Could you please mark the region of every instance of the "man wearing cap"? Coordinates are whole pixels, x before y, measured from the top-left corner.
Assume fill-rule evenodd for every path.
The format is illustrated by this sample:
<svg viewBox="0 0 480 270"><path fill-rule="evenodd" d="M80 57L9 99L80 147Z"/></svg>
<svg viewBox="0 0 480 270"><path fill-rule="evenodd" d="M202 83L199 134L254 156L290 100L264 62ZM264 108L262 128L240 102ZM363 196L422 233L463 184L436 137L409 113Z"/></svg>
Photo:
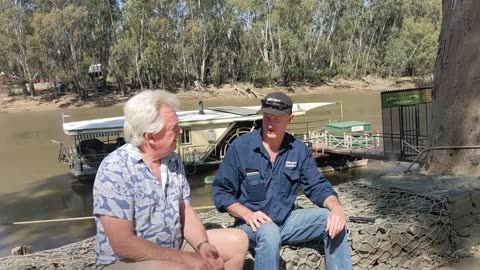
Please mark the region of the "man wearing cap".
<svg viewBox="0 0 480 270"><path fill-rule="evenodd" d="M282 92L275 92L266 96L258 113L263 115L262 128L241 136L231 144L219 169L212 187L212 191L215 205L220 212L227 212L236 218L235 226L248 234L250 249L255 250L255 269L279 269L279 252L282 244L296 244L318 239L325 251L326 268L347 270L352 268L345 225L346 221L345 213L330 182L319 172L309 149L305 144L286 132L287 126L292 120L292 100ZM320 208L295 209L295 202L300 185L305 195Z"/></svg>

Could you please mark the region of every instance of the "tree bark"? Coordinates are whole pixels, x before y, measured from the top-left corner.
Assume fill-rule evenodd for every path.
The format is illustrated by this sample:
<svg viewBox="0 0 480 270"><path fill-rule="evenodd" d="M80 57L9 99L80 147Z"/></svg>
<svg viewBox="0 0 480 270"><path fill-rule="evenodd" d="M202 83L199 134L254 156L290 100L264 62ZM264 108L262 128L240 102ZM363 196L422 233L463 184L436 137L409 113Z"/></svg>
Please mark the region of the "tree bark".
<svg viewBox="0 0 480 270"><path fill-rule="evenodd" d="M480 0L465 0L463 1L443 1L443 15L439 49L436 62L433 90L432 117L431 127L429 133L429 143L433 146L449 146L480 145L480 107L478 103L480 96L480 53L479 49L480 43ZM480 175L480 150L430 150L420 164L420 173L436 175Z"/></svg>

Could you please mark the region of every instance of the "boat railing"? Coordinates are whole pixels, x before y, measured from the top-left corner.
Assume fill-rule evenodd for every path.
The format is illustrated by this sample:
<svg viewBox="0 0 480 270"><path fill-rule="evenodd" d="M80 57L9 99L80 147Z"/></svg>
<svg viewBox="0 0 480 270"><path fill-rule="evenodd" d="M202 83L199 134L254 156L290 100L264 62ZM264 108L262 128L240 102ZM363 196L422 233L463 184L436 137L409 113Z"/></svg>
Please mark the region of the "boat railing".
<svg viewBox="0 0 480 270"><path fill-rule="evenodd" d="M58 141L54 140L50 140L53 142L57 144L59 144L59 152L57 157L58 161L66 164L70 164L72 159L71 147L67 147L62 143Z"/></svg>
<svg viewBox="0 0 480 270"><path fill-rule="evenodd" d="M218 162L218 160L214 160L214 159L209 160L213 150L214 152L217 145L213 144L208 144L206 145L199 145L183 147L182 150L182 159L184 163L190 164L201 163L214 162Z"/></svg>
<svg viewBox="0 0 480 270"><path fill-rule="evenodd" d="M313 150L320 152L322 152L326 149L343 149L352 150L374 148L380 148L380 137L378 133L366 132L354 132L350 133L344 132L331 132L324 130L320 130L318 129L307 132L309 133L302 134L303 138L303 141L310 144Z"/></svg>

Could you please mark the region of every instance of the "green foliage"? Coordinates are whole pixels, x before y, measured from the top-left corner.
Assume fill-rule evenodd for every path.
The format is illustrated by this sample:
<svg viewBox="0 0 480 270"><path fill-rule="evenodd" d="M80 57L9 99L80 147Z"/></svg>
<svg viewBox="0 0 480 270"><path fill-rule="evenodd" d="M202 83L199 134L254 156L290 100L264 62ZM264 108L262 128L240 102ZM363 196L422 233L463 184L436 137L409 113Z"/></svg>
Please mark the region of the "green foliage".
<svg viewBox="0 0 480 270"><path fill-rule="evenodd" d="M88 81L87 72L89 65L99 63L108 68L110 76L118 80L125 80L142 87L167 88L193 86L194 80L204 84L222 84L228 82L245 81L258 83L287 85L295 81L319 83L336 76L355 77L371 74L381 76L397 76L405 74L420 76L431 74L437 51L442 5L441 0L278 0L180 0L176 1L158 0L131 0L119 2L115 0L98 1L92 0L36 0L26 1L0 0L0 66L8 72L28 81L37 76Z"/></svg>

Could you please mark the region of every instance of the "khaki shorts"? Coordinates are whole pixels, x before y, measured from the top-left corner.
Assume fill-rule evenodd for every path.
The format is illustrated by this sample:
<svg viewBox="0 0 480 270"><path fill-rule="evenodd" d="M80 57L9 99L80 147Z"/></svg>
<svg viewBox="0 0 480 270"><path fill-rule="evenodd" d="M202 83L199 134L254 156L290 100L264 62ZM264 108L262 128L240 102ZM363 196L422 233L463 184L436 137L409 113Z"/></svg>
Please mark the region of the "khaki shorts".
<svg viewBox="0 0 480 270"><path fill-rule="evenodd" d="M136 262L119 262L109 265L101 265L96 267L97 270L135 270L150 269L154 268L151 266L156 262L152 260L148 261ZM186 241L184 241L184 242L181 249L183 251L194 251L193 247Z"/></svg>

